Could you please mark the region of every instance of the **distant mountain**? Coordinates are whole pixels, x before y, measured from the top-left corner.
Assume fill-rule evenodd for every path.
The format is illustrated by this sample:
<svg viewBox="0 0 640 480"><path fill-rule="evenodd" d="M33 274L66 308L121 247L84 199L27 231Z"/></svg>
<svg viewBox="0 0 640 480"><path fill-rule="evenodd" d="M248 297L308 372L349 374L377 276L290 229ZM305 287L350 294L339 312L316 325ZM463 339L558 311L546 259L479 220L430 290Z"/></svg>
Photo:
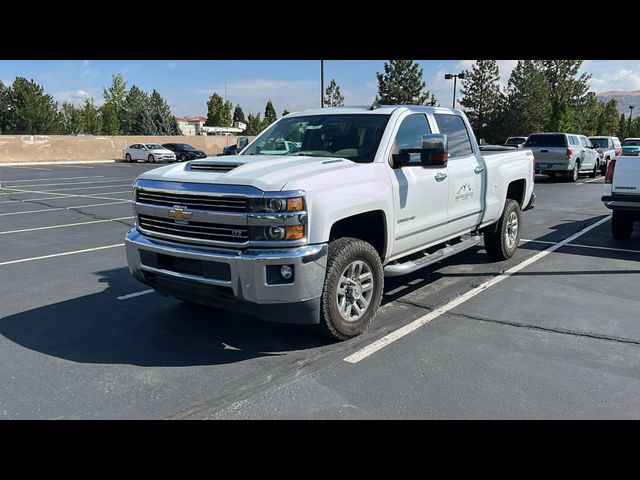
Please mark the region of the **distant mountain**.
<svg viewBox="0 0 640 480"><path fill-rule="evenodd" d="M629 106L634 106L634 119L637 113L640 113L640 90L635 91L609 91L597 94L597 98L605 103L612 99L618 100L618 111L627 115L630 113Z"/></svg>

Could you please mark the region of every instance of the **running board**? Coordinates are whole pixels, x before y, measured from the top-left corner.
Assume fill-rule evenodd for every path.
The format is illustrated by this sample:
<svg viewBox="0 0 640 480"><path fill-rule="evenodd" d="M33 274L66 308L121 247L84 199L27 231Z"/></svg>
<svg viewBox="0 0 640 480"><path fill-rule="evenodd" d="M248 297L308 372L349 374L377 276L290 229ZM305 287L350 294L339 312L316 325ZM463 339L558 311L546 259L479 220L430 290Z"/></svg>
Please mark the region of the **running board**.
<svg viewBox="0 0 640 480"><path fill-rule="evenodd" d="M479 244L482 237L479 235L473 235L459 243L452 245L446 245L442 248L431 254L425 254L425 256L416 260L411 260L404 263L391 264L384 267L384 277L392 277L405 275L449 257Z"/></svg>

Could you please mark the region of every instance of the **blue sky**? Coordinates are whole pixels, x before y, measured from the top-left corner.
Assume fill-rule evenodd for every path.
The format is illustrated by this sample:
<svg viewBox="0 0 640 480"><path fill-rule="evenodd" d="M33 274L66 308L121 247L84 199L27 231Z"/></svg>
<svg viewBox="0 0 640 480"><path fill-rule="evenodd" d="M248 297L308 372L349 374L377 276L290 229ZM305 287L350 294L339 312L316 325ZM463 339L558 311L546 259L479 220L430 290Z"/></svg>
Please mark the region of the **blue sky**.
<svg viewBox="0 0 640 480"><path fill-rule="evenodd" d="M0 61L0 80L9 85L17 75L32 78L58 101L70 101L78 105L85 96L92 96L99 106L102 102L101 89L110 83L112 73L122 73L130 86L136 85L149 92L155 88L170 104L175 115L206 115L206 101L213 91L223 95L227 83L227 97L235 104L240 103L245 113L263 112L267 100L271 98L279 116L283 110L296 111L319 106L320 92L320 62L316 60L303 61L297 60L167 60L163 61L147 60L30 60L26 61ZM377 92L376 72L383 71L384 60L330 60L325 62L325 85L334 77L342 91L346 104L369 104ZM592 74L591 87L597 93L612 90L640 90L640 61L589 60L584 62L582 70ZM451 106L453 86L452 81L444 79L444 73L455 73L471 66L473 60L420 60L428 90L433 91L442 106ZM502 83L506 85L510 72L516 64L516 60L499 60Z"/></svg>

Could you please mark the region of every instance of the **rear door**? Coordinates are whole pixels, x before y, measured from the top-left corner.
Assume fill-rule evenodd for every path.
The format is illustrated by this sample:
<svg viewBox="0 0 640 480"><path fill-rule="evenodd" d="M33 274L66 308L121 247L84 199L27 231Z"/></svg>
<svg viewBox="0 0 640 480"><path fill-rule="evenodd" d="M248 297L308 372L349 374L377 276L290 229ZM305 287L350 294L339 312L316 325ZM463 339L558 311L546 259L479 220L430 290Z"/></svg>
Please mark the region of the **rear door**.
<svg viewBox="0 0 640 480"><path fill-rule="evenodd" d="M565 164L568 145L567 144L567 136L564 134L532 134L527 141L524 147L532 150L536 163L536 168L540 170L547 170L558 164Z"/></svg>
<svg viewBox="0 0 640 480"><path fill-rule="evenodd" d="M482 215L486 173L484 161L480 155L473 151L468 128L460 115L439 113L434 115L439 132L447 135L449 154L449 158L447 167L449 176L448 213L447 236L468 231L480 223Z"/></svg>
<svg viewBox="0 0 640 480"><path fill-rule="evenodd" d="M640 156L622 156L621 158L617 159L614 172L614 176L612 184L612 192L616 194L632 195L636 195L640 196Z"/></svg>
<svg viewBox="0 0 640 480"><path fill-rule="evenodd" d="M591 170L595 167L597 153L592 147L590 140L585 136L579 136L583 153L582 157L582 161L581 170Z"/></svg>

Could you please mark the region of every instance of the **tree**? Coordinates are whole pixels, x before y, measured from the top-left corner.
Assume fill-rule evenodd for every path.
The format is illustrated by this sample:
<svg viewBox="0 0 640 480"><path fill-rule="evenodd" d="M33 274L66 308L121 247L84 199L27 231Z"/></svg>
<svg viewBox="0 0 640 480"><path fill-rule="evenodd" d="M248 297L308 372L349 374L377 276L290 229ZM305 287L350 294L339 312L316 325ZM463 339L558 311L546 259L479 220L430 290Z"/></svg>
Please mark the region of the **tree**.
<svg viewBox="0 0 640 480"><path fill-rule="evenodd" d="M376 98L380 104L414 104L435 106L437 102L434 95L427 90L425 92L425 83L423 80L423 72L421 68L411 60L392 60L385 62L384 69L384 74L378 72L376 74L378 82L378 94Z"/></svg>
<svg viewBox="0 0 640 480"><path fill-rule="evenodd" d="M122 127L126 121L126 115L125 106L127 95L126 82L121 73L112 74L112 82L110 86L103 88L104 105L108 112L108 130L110 135L116 135L122 133ZM113 116L115 113L115 121Z"/></svg>
<svg viewBox="0 0 640 480"><path fill-rule="evenodd" d="M549 98L549 86L544 73L535 61L527 60L519 60L510 76L498 120L492 134L502 141L508 136L527 136L532 133L545 131L551 114L551 106Z"/></svg>
<svg viewBox="0 0 640 480"><path fill-rule="evenodd" d="M16 77L9 91L8 99L9 119L9 130L27 134L49 134L58 133L61 127L61 116L58 111L57 104L51 95L44 93L43 87L34 82L23 77Z"/></svg>
<svg viewBox="0 0 640 480"><path fill-rule="evenodd" d="M283 117L289 114L290 112L287 109L283 110L283 111L281 116Z"/></svg>
<svg viewBox="0 0 640 480"><path fill-rule="evenodd" d="M462 86L461 90L462 98L460 101L478 138L481 138L485 136L487 129L484 125L488 124L490 128L494 121L499 110L501 93L499 83L500 78L498 66L496 60L479 60L474 63L471 70L464 71L465 76L462 80Z"/></svg>
<svg viewBox="0 0 640 480"><path fill-rule="evenodd" d="M151 112L149 99L146 93L134 85L127 94L124 105L123 129L123 133L127 135L155 135L156 131Z"/></svg>
<svg viewBox="0 0 640 480"><path fill-rule="evenodd" d="M9 117L10 113L9 102L9 97L10 95L9 88L4 85L2 81L0 81L0 134L3 133L9 129Z"/></svg>
<svg viewBox="0 0 640 480"><path fill-rule="evenodd" d="M232 117L231 113L232 107L232 103L228 100L225 102L221 96L214 92L207 103L208 110L207 119L205 123L206 126L229 127L232 125Z"/></svg>
<svg viewBox="0 0 640 480"><path fill-rule="evenodd" d="M255 115L250 113L247 118L247 127L244 133L247 135L258 135L263 129L263 121L259 113Z"/></svg>
<svg viewBox="0 0 640 480"><path fill-rule="evenodd" d="M264 122L264 128L265 128L277 120L277 115L274 107L271 100L269 99L266 105L265 110L263 124Z"/></svg>
<svg viewBox="0 0 640 480"><path fill-rule="evenodd" d="M84 97L84 101L83 106L80 111L83 120L84 132L81 133L97 134L101 134L101 122L98 116L98 111L94 104L93 98Z"/></svg>
<svg viewBox="0 0 640 480"><path fill-rule="evenodd" d="M340 88L333 77L325 91L324 105L328 107L333 107L344 106L344 97L341 95Z"/></svg>
<svg viewBox="0 0 640 480"><path fill-rule="evenodd" d="M623 140L626 136L627 138L627 122L624 113L621 113L619 118L618 125L617 134L616 136L621 140Z"/></svg>
<svg viewBox="0 0 640 480"><path fill-rule="evenodd" d="M603 103L598 100L594 92L588 92L587 94L575 109L573 120L573 130L579 133L589 136L600 134L599 124L604 108Z"/></svg>
<svg viewBox="0 0 640 480"><path fill-rule="evenodd" d="M601 110L597 123L597 128L596 135L616 136L618 125L618 108L616 99L612 99L604 105L604 106Z"/></svg>
<svg viewBox="0 0 640 480"><path fill-rule="evenodd" d="M237 104L234 110L233 115L233 123L238 122L246 123L246 119L243 111L240 105L238 104Z"/></svg>
<svg viewBox="0 0 640 480"><path fill-rule="evenodd" d="M572 129L573 112L584 100L589 88L588 82L592 75L584 73L577 78L577 74L583 62L582 60L541 60L537 62L542 69L548 82L551 107L551 113L546 131L566 131Z"/></svg>
<svg viewBox="0 0 640 480"><path fill-rule="evenodd" d="M84 120L81 109L77 108L72 104L67 102L64 102L61 109L62 125L62 133L71 135L81 133L85 131Z"/></svg>
<svg viewBox="0 0 640 480"><path fill-rule="evenodd" d="M154 126L157 135L179 135L180 133L177 124L169 106L159 93L154 89L150 97L150 108Z"/></svg>
<svg viewBox="0 0 640 480"><path fill-rule="evenodd" d="M118 118L116 107L113 103L104 103L99 109L99 115L101 122L101 126L102 134L107 135L121 135L121 127L120 122Z"/></svg>

